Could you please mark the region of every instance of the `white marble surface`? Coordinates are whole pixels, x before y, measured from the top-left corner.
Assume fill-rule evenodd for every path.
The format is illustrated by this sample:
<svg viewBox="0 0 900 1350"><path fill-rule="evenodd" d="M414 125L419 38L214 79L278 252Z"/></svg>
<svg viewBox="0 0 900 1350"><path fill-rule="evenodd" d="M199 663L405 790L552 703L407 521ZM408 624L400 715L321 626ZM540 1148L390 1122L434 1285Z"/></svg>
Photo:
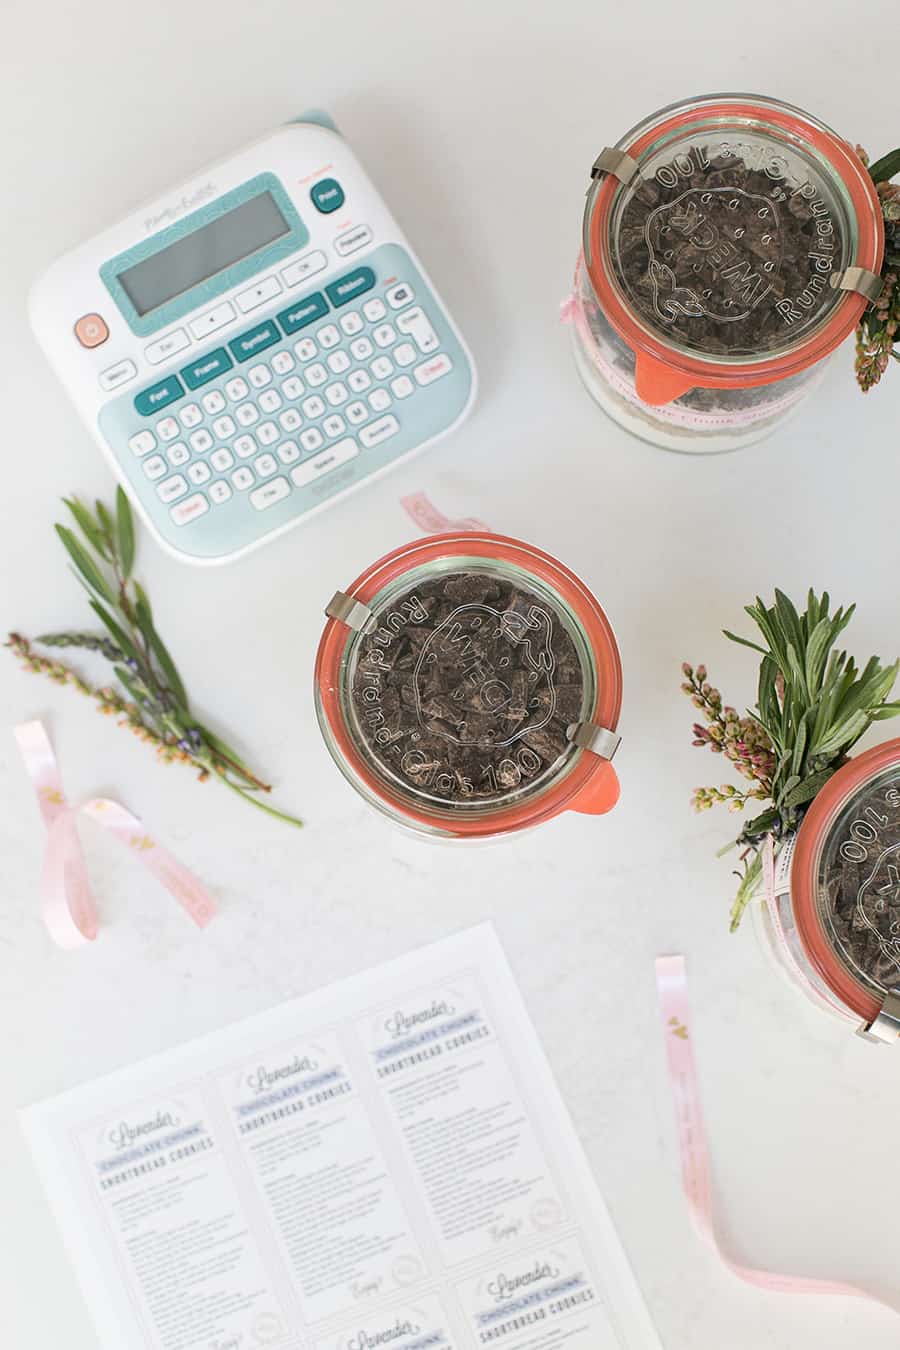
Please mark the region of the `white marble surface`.
<svg viewBox="0 0 900 1350"><path fill-rule="evenodd" d="M709 461L673 457L629 440L582 395L556 315L574 264L587 171L597 149L654 107L702 89L758 89L802 104L879 153L897 142L892 2L868 4L859 61L844 5L759 2L741 13L704 0L692 7L587 3L301 4L158 0L152 7L50 0L6 15L0 91L7 188L0 227L6 424L0 506L3 625L34 632L87 619L51 531L61 493L109 494L110 475L26 332L26 284L52 257L150 193L311 104L329 106L407 227L473 346L482 370L482 398L469 424L452 440L230 570L188 571L146 542L139 567L198 706L231 731L309 824L297 835L153 756L76 696L0 663L5 722L41 715L51 729L71 795L108 791L132 806L216 891L222 916L199 935L146 875L94 833L86 839L106 926L92 950L69 956L50 946L36 913L43 831L8 734L0 740L0 1160L0 1302L5 1345L90 1350L95 1336L18 1131L15 1108L488 916L495 919L667 1348L886 1350L900 1343L900 1320L872 1304L761 1294L735 1281L692 1232L682 1198L651 974L655 954L680 949L689 957L698 1050L722 1231L736 1256L777 1269L856 1280L900 1301L895 1252L900 1053L868 1046L808 1008L768 967L750 929L728 936L729 867L713 857L733 821L688 812L691 786L719 773L688 745L691 711L678 690L681 659L704 660L735 702L752 698L752 663L717 635L757 590L827 585L839 599L861 602L851 641L860 654L896 651L899 374L864 401L854 389L849 348L834 361L813 407L761 448ZM310 699L311 667L327 595L412 532L396 499L421 485L450 513L474 514L557 553L592 584L618 629L625 670L621 806L605 820L569 816L527 837L487 849L397 851L390 830L364 808L331 765L318 736Z"/></svg>

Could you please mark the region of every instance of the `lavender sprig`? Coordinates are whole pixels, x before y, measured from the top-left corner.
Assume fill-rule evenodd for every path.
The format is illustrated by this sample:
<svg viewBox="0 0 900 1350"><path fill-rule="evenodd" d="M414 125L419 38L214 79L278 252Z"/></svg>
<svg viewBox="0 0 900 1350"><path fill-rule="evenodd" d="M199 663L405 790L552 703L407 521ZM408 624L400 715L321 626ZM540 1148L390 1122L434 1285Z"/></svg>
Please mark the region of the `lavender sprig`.
<svg viewBox="0 0 900 1350"><path fill-rule="evenodd" d="M882 270L883 289L875 301L864 313L857 328L855 370L860 389L865 393L879 382L891 360L900 361L900 283L897 278L900 267L900 185L890 181L900 170L900 148L892 152L870 165L865 150L857 146L857 152L872 177L880 201L885 233L885 249Z"/></svg>
<svg viewBox="0 0 900 1350"><path fill-rule="evenodd" d="M45 674L58 683L71 685L97 701L101 713L118 716L121 723L154 747L165 762L183 762L197 769L201 782L213 777L260 810L295 826L303 825L299 819L260 800L272 788L255 775L234 750L193 715L182 679L155 625L149 599L140 584L132 578L135 550L134 522L126 495L118 488L114 515L98 500L94 513L76 499L63 499L88 546L68 527L58 524L55 529L90 597L90 606L105 628L106 634L86 634L79 631L48 634L36 640L54 648L78 648L96 652L111 662L122 693L109 685L94 689L73 668L35 653L28 639L11 632L6 644L29 671Z"/></svg>

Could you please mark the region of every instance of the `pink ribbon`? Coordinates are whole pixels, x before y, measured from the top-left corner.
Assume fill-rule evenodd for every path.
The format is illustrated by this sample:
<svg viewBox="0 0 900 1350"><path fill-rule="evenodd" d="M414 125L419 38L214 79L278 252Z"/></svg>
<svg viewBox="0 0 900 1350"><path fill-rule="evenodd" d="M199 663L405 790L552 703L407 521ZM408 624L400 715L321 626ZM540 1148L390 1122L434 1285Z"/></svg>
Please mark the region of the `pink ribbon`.
<svg viewBox="0 0 900 1350"><path fill-rule="evenodd" d="M489 527L475 518L450 519L437 509L423 491L399 499L400 503L413 521L422 532L427 534L466 530L478 530L491 532Z"/></svg>
<svg viewBox="0 0 900 1350"><path fill-rule="evenodd" d="M695 1059L691 1039L687 979L684 957L678 955L658 958L656 962L656 982L663 1025L670 1083L673 1095L681 1163L683 1188L692 1217L701 1234L728 1268L744 1282L769 1291L819 1295L839 1295L869 1299L898 1311L895 1306L856 1286L840 1282L785 1275L735 1263L723 1249L715 1229L707 1138L701 1108Z"/></svg>
<svg viewBox="0 0 900 1350"><path fill-rule="evenodd" d="M60 946L71 950L95 939L100 924L75 823L80 813L95 821L127 846L179 903L198 927L204 927L215 914L215 903L200 882L177 859L147 834L140 820L115 801L95 797L74 808L68 804L56 759L46 731L39 720L15 726L14 734L27 771L36 793L41 814L48 833L41 883L43 918L51 938Z"/></svg>
<svg viewBox="0 0 900 1350"><path fill-rule="evenodd" d="M578 302L574 292L560 304L559 321L563 323L567 323L572 322L576 315Z"/></svg>

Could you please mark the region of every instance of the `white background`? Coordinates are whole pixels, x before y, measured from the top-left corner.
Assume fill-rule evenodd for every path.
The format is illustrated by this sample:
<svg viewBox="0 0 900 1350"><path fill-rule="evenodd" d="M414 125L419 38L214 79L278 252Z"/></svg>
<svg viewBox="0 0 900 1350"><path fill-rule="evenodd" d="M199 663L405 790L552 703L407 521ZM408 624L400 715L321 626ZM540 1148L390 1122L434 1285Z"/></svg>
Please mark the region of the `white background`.
<svg viewBox="0 0 900 1350"><path fill-rule="evenodd" d="M900 1051L867 1045L807 1006L768 965L750 927L728 936L729 864L714 859L735 818L690 815L690 788L722 777L722 764L689 747L692 710L679 691L681 659L704 660L731 702L753 697L753 659L718 636L756 592L824 587L861 608L848 637L858 656L897 654L899 371L864 399L853 385L851 346L836 356L814 405L764 445L717 459L675 457L633 441L607 421L581 390L557 316L577 254L584 189L594 154L649 111L689 93L750 89L801 104L877 155L896 145L896 8L887 0L854 10L837 2L611 6L598 3L276 3L270 1L19 3L5 16L0 101L5 184L1 250L5 397L0 507L1 625L30 633L88 624L89 612L52 533L62 492L110 496L110 474L26 331L26 286L51 259L139 202L312 104L329 107L421 253L478 357L483 389L473 417L456 437L229 570L188 570L145 541L138 566L197 707L238 742L308 824L297 834L154 756L73 692L22 673L0 652L4 721L45 718L72 798L100 792L119 797L211 885L222 914L199 934L148 876L93 832L86 840L105 925L94 948L72 956L52 948L38 920L37 886L44 835L9 734L0 739L0 1310L5 1345L91 1350L91 1324L19 1135L15 1108L489 916L494 918L667 1348L896 1348L900 1319L871 1304L760 1293L736 1281L693 1233L682 1198L653 984L653 957L677 949L689 957L699 1061L722 1232L735 1256L779 1270L854 1280L900 1302L896 1260ZM423 486L448 514L472 514L557 554L589 581L617 627L625 671L620 807L603 820L571 815L514 842L477 850L399 849L390 829L359 802L328 759L315 724L309 686L324 602L375 558L413 534L396 499Z"/></svg>

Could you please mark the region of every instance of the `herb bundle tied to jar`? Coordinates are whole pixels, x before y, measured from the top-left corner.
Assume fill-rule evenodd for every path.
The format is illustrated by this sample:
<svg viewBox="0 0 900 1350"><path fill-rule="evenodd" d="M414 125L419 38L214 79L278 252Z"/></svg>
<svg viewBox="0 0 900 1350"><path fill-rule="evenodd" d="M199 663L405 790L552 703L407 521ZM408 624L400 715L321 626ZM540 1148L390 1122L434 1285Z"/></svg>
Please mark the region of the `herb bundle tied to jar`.
<svg viewBox="0 0 900 1350"><path fill-rule="evenodd" d="M855 604L831 613L828 592L818 596L811 589L803 613L778 589L771 606L758 599L745 609L761 633L762 644L724 630L726 638L760 654L756 705L744 715L724 703L721 694L709 683L706 667L684 664L682 689L705 719L693 725L693 745L706 748L730 761L750 786L740 787L729 783L695 789L691 805L700 813L720 803L735 813L760 804L764 808L745 822L735 840L722 853L736 847L740 853L739 884L731 912L731 929L736 929L747 906L763 880L763 848L770 837L776 854L787 838L795 833L816 795L843 764L873 722L900 715L900 702L889 701L900 666L900 660L886 667L875 655L862 668L836 643L854 615Z"/></svg>

